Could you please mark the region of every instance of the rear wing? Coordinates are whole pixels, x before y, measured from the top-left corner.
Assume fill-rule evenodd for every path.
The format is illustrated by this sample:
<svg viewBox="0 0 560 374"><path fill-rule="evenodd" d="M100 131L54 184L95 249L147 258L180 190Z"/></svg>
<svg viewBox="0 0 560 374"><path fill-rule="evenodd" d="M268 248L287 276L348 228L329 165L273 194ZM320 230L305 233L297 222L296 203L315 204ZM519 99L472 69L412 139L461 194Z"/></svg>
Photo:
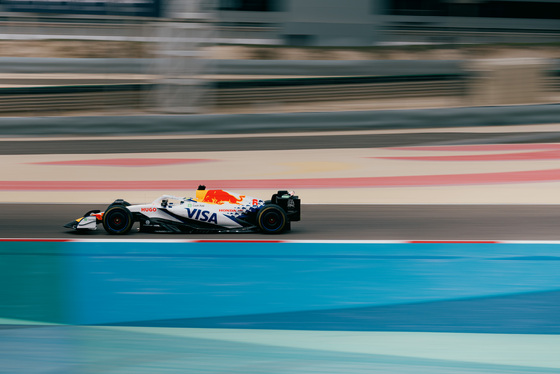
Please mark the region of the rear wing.
<svg viewBox="0 0 560 374"><path fill-rule="evenodd" d="M290 221L300 221L301 217L301 201L298 196L295 196L293 192L283 191L279 191L271 196L271 203L279 206L284 209Z"/></svg>

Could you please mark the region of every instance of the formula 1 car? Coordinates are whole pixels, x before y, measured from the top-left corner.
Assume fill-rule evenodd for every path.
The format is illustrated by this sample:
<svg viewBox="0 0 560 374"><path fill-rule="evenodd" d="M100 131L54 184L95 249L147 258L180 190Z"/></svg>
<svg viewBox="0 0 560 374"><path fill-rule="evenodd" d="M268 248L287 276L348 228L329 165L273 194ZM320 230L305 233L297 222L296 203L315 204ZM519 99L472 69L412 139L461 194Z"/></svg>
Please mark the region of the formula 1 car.
<svg viewBox="0 0 560 374"><path fill-rule="evenodd" d="M222 190L206 190L206 187L201 185L197 189L195 198L181 198L168 195L164 195L155 200L151 204L133 205L121 199L116 200L103 212L96 210L89 211L81 217L65 225L64 227L80 231L96 230L98 224L102 224L104 228L109 234L122 235L130 232L135 222L139 223L139 232L170 233L211 233L234 232L262 232L268 234L277 234L291 229L291 222L300 221L301 211L300 199L293 192L279 191L266 201L243 195L239 195Z"/></svg>

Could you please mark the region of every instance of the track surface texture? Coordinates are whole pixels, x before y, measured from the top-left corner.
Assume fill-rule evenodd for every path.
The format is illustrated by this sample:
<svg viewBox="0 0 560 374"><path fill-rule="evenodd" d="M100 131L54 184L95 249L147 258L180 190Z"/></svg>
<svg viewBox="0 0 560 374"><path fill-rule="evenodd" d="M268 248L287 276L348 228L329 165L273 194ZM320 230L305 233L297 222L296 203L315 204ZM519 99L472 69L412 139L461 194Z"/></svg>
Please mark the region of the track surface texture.
<svg viewBox="0 0 560 374"><path fill-rule="evenodd" d="M327 198L316 198L313 205L303 198L302 221L292 224L292 231L279 237L288 240L333 240L398 240L560 240L558 225L560 206L553 201L554 184L523 182L516 185L498 184L487 189L482 185L448 186L442 189L406 187L377 188L371 192L371 196L396 191L397 199L364 205L356 204L343 205L345 199L339 199L338 204L325 205L321 202L334 203ZM245 135L112 138L78 138L6 139L0 140L0 154L11 160L25 160L15 166L16 179L22 177L19 167L44 167L30 165L32 155L87 155L125 153L149 154L159 152L209 152L210 158L218 154L227 161L239 151L278 151L307 150L333 150L349 153L355 149L377 149L392 147L412 147L441 145L510 144L560 143L560 126L554 125L497 127L482 129L429 129L406 131L395 131ZM102 227L87 236L68 231L61 226L91 209L104 210L111 199L102 204L53 204L54 201L77 202L91 200L75 199L49 200L49 190L26 192L31 197L39 197L40 204L19 204L26 199L7 200L0 207L0 238L116 238L105 234ZM420 171L426 174L441 173L494 173L506 170L531 170L531 161L505 161L501 165L493 161L451 164L444 162L427 161L423 164L414 160L404 164L392 161L366 170L364 176L369 177L381 170L380 176L394 165L404 165L404 176L408 171L413 178ZM430 195L423 202L418 195L432 190L439 194L443 191L448 191L459 200L465 196L488 196L484 203L469 204L465 202L434 204ZM222 234L218 235L189 235L194 238L247 239L279 238L256 234ZM95 175L87 174L98 169L55 169L65 173L59 177L65 179L73 173L95 180ZM117 170L133 181L136 177L135 170L140 170L140 177L148 176L147 170L156 172L160 169L122 168ZM120 238L171 238L178 239L188 237L183 235L147 234L134 233ZM541 160L533 170L556 168L557 156L546 155L551 159ZM330 190L308 190L306 195L315 197L327 193L343 194L337 186ZM524 202L515 199L524 196L544 196L539 202ZM509 191L514 191L513 198L506 204L497 199ZM345 176L335 170L325 176L345 181ZM264 173L269 173L270 164L264 163L256 169ZM188 171L171 174L185 179L191 176ZM214 170L211 177L221 176L226 171ZM347 194L350 198L356 191L349 187ZM77 191L77 195L87 197L89 193ZM126 198L133 203L143 203L133 198ZM463 165L474 165L471 169L463 169ZM107 178L105 172L96 178ZM546 181L555 182L554 175ZM59 192L68 195L73 190ZM490 164L490 169L479 168ZM402 197L408 197L407 201L398 200ZM432 167L423 171L420 167ZM542 185L549 189L537 189ZM27 175L35 176L34 170ZM476 152L471 157L479 157ZM113 178L121 178L120 173Z"/></svg>
<svg viewBox="0 0 560 374"><path fill-rule="evenodd" d="M248 234L201 234L197 235L173 234L149 234L134 232L124 236L108 235L99 224L98 230L81 234L65 229L63 225L80 216L90 209L106 209L104 205L46 204L1 204L0 238L118 239L232 239L333 240L528 240L560 240L560 231L557 226L560 219L560 206L524 205L350 205L303 205L302 210L302 221L293 223L292 231L280 235Z"/></svg>
<svg viewBox="0 0 560 374"><path fill-rule="evenodd" d="M392 147L428 145L498 144L504 144L539 143L544 142L549 143L560 142L560 132L486 133L446 132L440 132L396 133L392 134L374 133L325 135L321 134L301 136L297 135L282 135L270 136L264 135L241 137L226 137L174 138L106 139L85 139L47 140L24 140L20 141L6 140L0 140L0 154L6 155L41 154L84 154L123 153L188 152L268 150L318 149L363 148Z"/></svg>

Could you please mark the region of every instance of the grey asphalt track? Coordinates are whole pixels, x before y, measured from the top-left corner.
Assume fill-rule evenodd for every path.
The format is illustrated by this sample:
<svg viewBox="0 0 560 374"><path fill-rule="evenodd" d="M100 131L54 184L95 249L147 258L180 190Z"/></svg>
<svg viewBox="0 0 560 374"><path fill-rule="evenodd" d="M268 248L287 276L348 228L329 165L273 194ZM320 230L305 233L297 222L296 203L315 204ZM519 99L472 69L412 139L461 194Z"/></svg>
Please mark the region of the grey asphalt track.
<svg viewBox="0 0 560 374"><path fill-rule="evenodd" d="M311 136L278 135L274 136L267 135L233 138L229 137L150 139L146 138L73 140L25 140L21 141L5 140L0 140L0 154L5 155L40 154L83 154L128 153L181 152L239 151L254 150L330 149L341 148L365 148L434 145L485 144L547 143L560 142L560 132L509 133L460 133L443 131L439 132L388 134L315 135Z"/></svg>
<svg viewBox="0 0 560 374"><path fill-rule="evenodd" d="M281 236L282 239L305 240L416 240L560 240L558 225L560 214L560 205L319 205L304 205L301 222L293 223L291 232ZM373 148L378 147L448 144L523 143L560 142L560 132L479 133L427 132L403 134L369 134L330 136L318 134L314 136L266 136L231 138L224 137L200 138L102 140L0 141L0 153L5 155L66 153L70 154L136 152L216 151L285 149ZM39 204L0 204L0 238L116 238L106 234L102 228L87 235L79 234L64 229L63 225L91 209L105 210L106 205ZM258 234L182 235L148 234L134 233L123 238L148 238L159 239L168 238L261 239L269 237Z"/></svg>
<svg viewBox="0 0 560 374"><path fill-rule="evenodd" d="M107 235L100 224L98 230L82 234L64 228L63 225L84 214L87 210L96 209L104 210L107 206L101 205L47 204L0 204L0 238L116 239L271 239L294 240L560 240L560 205L362 205L302 205L302 221L293 223L291 232L273 236L255 233L249 234L195 234L191 235L179 234L149 234L133 232L124 236Z"/></svg>

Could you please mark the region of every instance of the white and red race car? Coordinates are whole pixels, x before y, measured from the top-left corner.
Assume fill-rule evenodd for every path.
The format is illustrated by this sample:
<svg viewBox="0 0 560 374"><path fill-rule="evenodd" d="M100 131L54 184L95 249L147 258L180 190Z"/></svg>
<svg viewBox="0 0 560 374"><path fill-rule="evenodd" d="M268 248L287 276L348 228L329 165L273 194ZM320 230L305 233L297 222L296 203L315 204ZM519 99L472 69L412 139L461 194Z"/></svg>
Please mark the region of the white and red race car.
<svg viewBox="0 0 560 374"><path fill-rule="evenodd" d="M98 224L102 224L105 230L110 234L122 235L130 232L135 222L139 222L139 232L172 233L211 233L234 232L261 232L269 234L277 234L291 229L291 222L300 220L301 212L300 200L293 192L279 191L266 201L243 195L239 195L223 190L206 190L206 186L199 186L195 198L183 198L167 195L163 195L149 204L133 205L121 199L116 200L103 212L96 210L89 211L81 217L65 225L64 227L80 231L96 230Z"/></svg>

